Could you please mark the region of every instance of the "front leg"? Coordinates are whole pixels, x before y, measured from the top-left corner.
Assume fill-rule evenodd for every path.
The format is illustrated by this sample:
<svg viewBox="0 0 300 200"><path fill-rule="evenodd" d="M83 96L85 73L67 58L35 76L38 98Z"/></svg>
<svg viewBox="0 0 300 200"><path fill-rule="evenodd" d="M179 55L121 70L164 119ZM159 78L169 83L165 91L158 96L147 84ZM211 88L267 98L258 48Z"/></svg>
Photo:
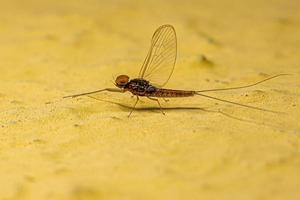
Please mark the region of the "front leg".
<svg viewBox="0 0 300 200"><path fill-rule="evenodd" d="M75 97L87 95L101 92L105 91L114 92L124 93L125 91L124 89L112 88L106 88L104 89L98 90L90 92L83 93L72 95L65 96L62 98L75 98Z"/></svg>

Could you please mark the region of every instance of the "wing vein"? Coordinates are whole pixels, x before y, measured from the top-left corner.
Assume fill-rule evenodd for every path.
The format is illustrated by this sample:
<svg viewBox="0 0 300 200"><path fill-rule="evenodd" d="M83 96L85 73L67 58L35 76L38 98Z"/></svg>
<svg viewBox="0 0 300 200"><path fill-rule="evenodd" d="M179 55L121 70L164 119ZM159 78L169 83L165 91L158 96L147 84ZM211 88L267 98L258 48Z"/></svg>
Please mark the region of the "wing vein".
<svg viewBox="0 0 300 200"><path fill-rule="evenodd" d="M167 83L171 76L173 72L176 60L177 48L177 40L175 30L172 25L163 25L157 29L154 33L152 37L150 48L142 66L139 73L140 78L146 79L155 85L162 87Z"/></svg>

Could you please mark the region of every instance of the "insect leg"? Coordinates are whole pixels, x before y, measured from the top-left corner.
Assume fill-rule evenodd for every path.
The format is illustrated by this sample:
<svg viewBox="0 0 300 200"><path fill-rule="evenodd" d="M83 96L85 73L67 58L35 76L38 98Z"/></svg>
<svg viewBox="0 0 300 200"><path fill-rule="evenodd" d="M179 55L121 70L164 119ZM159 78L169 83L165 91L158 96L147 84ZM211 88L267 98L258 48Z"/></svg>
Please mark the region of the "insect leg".
<svg viewBox="0 0 300 200"><path fill-rule="evenodd" d="M157 102L161 111L164 116L165 114L158 99L152 98L148 96L146 97L149 99Z"/></svg>
<svg viewBox="0 0 300 200"><path fill-rule="evenodd" d="M140 97L136 96L137 98L135 103L132 108L132 109L129 114L128 117L129 118L134 110L135 110L135 108L139 100L139 98Z"/></svg>
<svg viewBox="0 0 300 200"><path fill-rule="evenodd" d="M72 95L65 96L62 98L75 98L75 97L87 95L101 92L105 91L114 92L118 92L122 93L126 91L121 89L115 88L106 88L104 89L98 90L90 92L83 93Z"/></svg>

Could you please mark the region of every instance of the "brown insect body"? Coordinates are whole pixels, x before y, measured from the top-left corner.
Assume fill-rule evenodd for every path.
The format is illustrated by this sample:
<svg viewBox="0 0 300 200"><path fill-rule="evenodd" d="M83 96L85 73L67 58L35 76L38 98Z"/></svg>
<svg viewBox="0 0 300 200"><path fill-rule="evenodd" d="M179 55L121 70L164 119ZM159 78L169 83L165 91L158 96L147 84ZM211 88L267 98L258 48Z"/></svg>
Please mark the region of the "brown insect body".
<svg viewBox="0 0 300 200"><path fill-rule="evenodd" d="M197 93L194 91L183 90L179 90L167 89L161 88L156 90L158 91L155 93L155 97L162 97L166 98L177 97L188 97L193 96Z"/></svg>
<svg viewBox="0 0 300 200"><path fill-rule="evenodd" d="M153 86L149 83L149 81L142 79L140 79L136 78L138 79L133 79L128 82L123 88L125 91L129 91L133 94L139 96L152 96L157 90L157 88Z"/></svg>
<svg viewBox="0 0 300 200"><path fill-rule="evenodd" d="M132 79L134 80L130 80L124 87L124 90L129 91L133 94L136 95L140 96L153 97L158 97L164 98L169 97L167 98L176 97L185 97L194 96L196 92L195 91L177 90L170 89L158 88L150 84L150 82L146 80L142 79Z"/></svg>

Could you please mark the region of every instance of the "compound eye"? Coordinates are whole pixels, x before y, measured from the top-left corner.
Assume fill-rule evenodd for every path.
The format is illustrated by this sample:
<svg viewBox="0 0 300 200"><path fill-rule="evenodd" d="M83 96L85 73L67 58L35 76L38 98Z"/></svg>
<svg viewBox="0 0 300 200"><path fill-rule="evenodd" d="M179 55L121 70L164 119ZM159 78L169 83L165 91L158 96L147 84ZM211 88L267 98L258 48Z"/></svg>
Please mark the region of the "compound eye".
<svg viewBox="0 0 300 200"><path fill-rule="evenodd" d="M121 75L117 77L116 80L116 84L120 86L123 86L127 84L129 80L129 77L126 75Z"/></svg>

